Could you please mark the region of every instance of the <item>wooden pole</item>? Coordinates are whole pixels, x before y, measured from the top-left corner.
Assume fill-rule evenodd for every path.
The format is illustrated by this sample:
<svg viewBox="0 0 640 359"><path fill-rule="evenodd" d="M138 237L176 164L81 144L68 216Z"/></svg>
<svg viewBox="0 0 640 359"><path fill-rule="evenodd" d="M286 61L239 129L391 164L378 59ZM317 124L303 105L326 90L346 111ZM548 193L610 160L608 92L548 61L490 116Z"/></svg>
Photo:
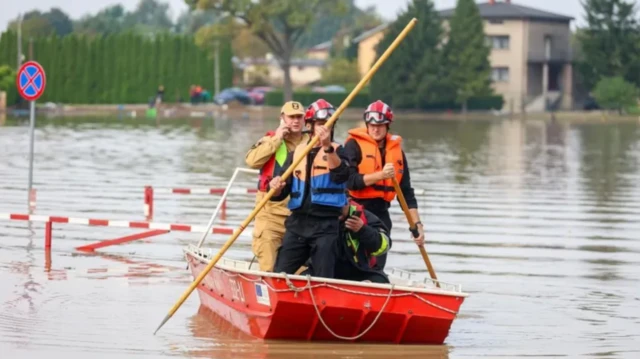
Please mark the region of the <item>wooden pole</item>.
<svg viewBox="0 0 640 359"><path fill-rule="evenodd" d="M393 177L392 180L394 189L397 195L402 209L409 223L411 232L415 239L419 236L419 232L411 214L403 194L395 177ZM430 261L424 245L420 245L419 248L420 252L427 267L431 277L435 282L436 286L441 287L437 281L437 277L434 269Z"/></svg>

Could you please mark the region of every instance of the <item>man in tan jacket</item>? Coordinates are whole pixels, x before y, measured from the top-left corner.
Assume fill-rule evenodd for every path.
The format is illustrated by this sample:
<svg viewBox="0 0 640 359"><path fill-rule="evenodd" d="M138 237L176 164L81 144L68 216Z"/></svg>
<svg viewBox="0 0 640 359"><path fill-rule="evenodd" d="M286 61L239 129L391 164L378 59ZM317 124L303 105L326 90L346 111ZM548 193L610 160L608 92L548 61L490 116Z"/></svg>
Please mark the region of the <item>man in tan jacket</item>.
<svg viewBox="0 0 640 359"><path fill-rule="evenodd" d="M289 152L293 151L301 142L310 140L307 134L303 134L305 109L301 103L295 101L285 102L281 109L280 125L276 131L270 131L255 144L251 148L246 155L245 161L248 166L255 169L260 169L258 184L258 192L256 196L256 204L260 202L268 191L268 185L272 178L281 174L281 167L284 163ZM261 271L272 271L275 263L277 251L281 244L285 229L284 223L290 212L287 207L288 197L279 202L268 201L255 217L252 248L254 254L257 258Z"/></svg>

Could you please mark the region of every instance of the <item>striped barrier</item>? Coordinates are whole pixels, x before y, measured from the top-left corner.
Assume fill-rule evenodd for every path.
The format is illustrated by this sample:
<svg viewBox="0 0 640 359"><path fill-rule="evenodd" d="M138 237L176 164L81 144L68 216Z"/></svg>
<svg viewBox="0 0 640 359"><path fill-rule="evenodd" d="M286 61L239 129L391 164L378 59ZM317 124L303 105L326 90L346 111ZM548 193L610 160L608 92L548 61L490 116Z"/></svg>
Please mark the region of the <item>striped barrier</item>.
<svg viewBox="0 0 640 359"><path fill-rule="evenodd" d="M225 192L225 188L153 188L149 186L155 193L170 194L202 194L221 195ZM231 188L228 193L231 194L241 195L244 194L253 194L257 193L257 189L253 189Z"/></svg>
<svg viewBox="0 0 640 359"><path fill-rule="evenodd" d="M79 247L76 249L89 251L106 246L123 243L173 231L203 233L208 230L206 226L202 226L182 224L172 224L148 222L82 218L37 215L9 213L0 213L0 220L8 220L38 222L42 222L46 223L45 232L45 249L51 249L52 223L63 223L84 225L144 229L150 230L144 233L120 238L112 240L102 241L95 244ZM232 235L237 228L221 226L215 226L211 228L210 234L221 234Z"/></svg>
<svg viewBox="0 0 640 359"><path fill-rule="evenodd" d="M237 167L228 183L226 188L179 188L161 187L145 186L144 191L144 213L147 219L153 218L154 208L154 194L196 194L217 195L221 195L222 197L215 213L214 218L217 214L218 210L222 209L222 219L226 219L226 197L230 194L253 194L257 193L257 189L245 189L231 188L238 174L242 173L254 175L258 175L259 171L255 169Z"/></svg>
<svg viewBox="0 0 640 359"><path fill-rule="evenodd" d="M227 200L224 194L226 190L225 188L169 188L145 186L144 191L144 211L146 219L150 219L153 217L154 209L154 194L180 194L187 195L191 194L208 195L220 195L225 198L221 198L222 203L221 208L221 219L226 219L226 205ZM241 195L254 194L258 192L257 189L230 188L226 194Z"/></svg>

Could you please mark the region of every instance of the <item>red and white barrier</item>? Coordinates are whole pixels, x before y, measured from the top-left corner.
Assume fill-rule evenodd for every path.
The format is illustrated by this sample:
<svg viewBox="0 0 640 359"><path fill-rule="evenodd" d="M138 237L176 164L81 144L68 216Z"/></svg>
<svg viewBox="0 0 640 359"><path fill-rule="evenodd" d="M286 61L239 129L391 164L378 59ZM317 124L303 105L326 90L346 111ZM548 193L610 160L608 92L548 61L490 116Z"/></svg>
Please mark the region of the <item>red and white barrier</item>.
<svg viewBox="0 0 640 359"><path fill-rule="evenodd" d="M170 194L202 194L221 195L225 192L225 188L164 188L152 187L154 193ZM245 194L253 194L257 193L257 189L253 189L249 188L245 189L239 188L232 188L227 192L230 194L242 195Z"/></svg>
<svg viewBox="0 0 640 359"><path fill-rule="evenodd" d="M219 210L222 209L222 218L226 219L226 197L230 194L238 194L242 195L247 194L253 194L257 193L257 189L253 188L246 189L236 188L231 188L238 174L243 173L255 175L259 174L259 170L237 167L228 183L226 188L181 188L144 186L144 212L147 219L151 219L153 217L154 209L154 194L190 194L213 195L221 195L222 197L213 217L215 218Z"/></svg>
<svg viewBox="0 0 640 359"><path fill-rule="evenodd" d="M77 218L72 217L50 216L9 213L0 213L0 220L12 220L38 222L45 222L45 248L49 250L51 246L52 226L53 223L64 223L94 226L102 226L144 229L153 230L141 235L136 235L124 237L119 239L106 241L91 245L80 247L77 249L84 250L92 250L110 245L119 244L134 240L145 238L151 236L165 233L171 231L192 232L201 233L206 232L209 227L183 224L171 224L148 222L99 219ZM214 234L221 234L230 235L234 233L237 228L221 226L213 226L210 232Z"/></svg>
<svg viewBox="0 0 640 359"><path fill-rule="evenodd" d="M147 219L153 218L154 208L154 194L186 194L213 195L224 195L226 188L170 188L146 186L144 190L144 212ZM257 189L253 189L249 188L245 189L239 188L230 188L226 194L242 195L253 194L258 193ZM221 210L222 210L221 216L223 220L226 218L226 195L222 200Z"/></svg>
<svg viewBox="0 0 640 359"><path fill-rule="evenodd" d="M38 222L65 223L94 226L123 227L130 228L165 230L202 233L206 231L207 227L194 225L180 224L171 224L147 222L98 219L76 218L71 217L49 216L21 214L0 213L0 220L16 220ZM236 229L232 227L218 226L212 228L212 234L233 234Z"/></svg>

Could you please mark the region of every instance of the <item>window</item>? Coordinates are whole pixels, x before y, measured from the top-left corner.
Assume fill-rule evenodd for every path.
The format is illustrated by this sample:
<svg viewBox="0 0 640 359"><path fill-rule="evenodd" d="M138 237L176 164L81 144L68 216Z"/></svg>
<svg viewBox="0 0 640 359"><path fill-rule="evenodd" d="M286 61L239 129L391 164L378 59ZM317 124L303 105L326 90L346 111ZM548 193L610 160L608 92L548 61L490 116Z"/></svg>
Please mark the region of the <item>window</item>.
<svg viewBox="0 0 640 359"><path fill-rule="evenodd" d="M487 44L490 48L495 49L509 49L510 41L510 39L508 35L500 35L496 36L488 36L487 39Z"/></svg>
<svg viewBox="0 0 640 359"><path fill-rule="evenodd" d="M509 68L507 67L495 67L497 68L492 68L491 77L492 81L497 82L508 82L509 80Z"/></svg>
<svg viewBox="0 0 640 359"><path fill-rule="evenodd" d="M490 19L489 22L491 24L502 24L505 22L501 19Z"/></svg>

